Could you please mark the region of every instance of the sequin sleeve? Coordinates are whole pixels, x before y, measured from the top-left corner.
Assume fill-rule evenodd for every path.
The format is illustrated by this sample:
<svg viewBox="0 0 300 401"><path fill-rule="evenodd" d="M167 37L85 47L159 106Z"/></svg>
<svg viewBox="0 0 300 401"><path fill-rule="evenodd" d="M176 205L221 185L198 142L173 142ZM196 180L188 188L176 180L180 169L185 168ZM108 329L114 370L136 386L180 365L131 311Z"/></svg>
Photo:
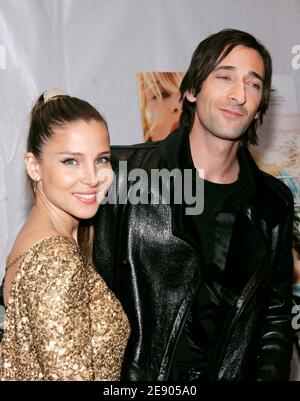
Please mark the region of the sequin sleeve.
<svg viewBox="0 0 300 401"><path fill-rule="evenodd" d="M1 344L3 336L4 322L4 307L3 290L3 281L0 287L0 344Z"/></svg>
<svg viewBox="0 0 300 401"><path fill-rule="evenodd" d="M93 371L89 308L88 306L89 296L85 283L86 279L84 266L79 252L74 244L62 242L57 244L57 247L40 254L37 266L39 270L38 279L35 284L33 299L28 300L28 309L33 334L35 351L40 364L44 380L93 380Z"/></svg>

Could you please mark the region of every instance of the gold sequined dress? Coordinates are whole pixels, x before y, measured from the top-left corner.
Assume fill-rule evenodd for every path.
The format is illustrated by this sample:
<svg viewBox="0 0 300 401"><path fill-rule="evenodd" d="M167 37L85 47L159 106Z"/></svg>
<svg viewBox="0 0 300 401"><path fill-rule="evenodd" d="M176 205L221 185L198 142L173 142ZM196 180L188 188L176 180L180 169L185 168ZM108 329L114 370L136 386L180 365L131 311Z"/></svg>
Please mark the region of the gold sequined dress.
<svg viewBox="0 0 300 401"><path fill-rule="evenodd" d="M4 333L0 363L0 380L119 380L122 361L129 334L129 322L119 302L90 263L86 259L75 243L70 239L59 236L51 236L37 243L26 252L19 266L11 289L6 307Z"/></svg>

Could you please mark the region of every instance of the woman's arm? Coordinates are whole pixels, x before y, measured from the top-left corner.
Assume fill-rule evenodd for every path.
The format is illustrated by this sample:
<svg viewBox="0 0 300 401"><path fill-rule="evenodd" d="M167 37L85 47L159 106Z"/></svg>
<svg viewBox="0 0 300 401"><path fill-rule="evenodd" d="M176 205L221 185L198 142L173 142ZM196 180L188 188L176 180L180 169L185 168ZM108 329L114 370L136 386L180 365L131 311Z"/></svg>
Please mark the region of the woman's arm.
<svg viewBox="0 0 300 401"><path fill-rule="evenodd" d="M44 380L93 380L93 370L89 308L89 296L86 281L86 276L82 259L76 249L75 245L63 243L59 243L50 255L42 258L35 291L32 295L32 299L28 299L28 308L34 340L34 345L42 371Z"/></svg>

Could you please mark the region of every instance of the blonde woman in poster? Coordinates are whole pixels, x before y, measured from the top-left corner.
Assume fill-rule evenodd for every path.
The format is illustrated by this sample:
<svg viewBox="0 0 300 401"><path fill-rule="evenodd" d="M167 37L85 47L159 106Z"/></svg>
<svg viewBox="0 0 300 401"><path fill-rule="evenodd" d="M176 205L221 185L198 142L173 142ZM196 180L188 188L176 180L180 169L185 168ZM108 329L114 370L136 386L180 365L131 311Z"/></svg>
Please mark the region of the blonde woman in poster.
<svg viewBox="0 0 300 401"><path fill-rule="evenodd" d="M157 141L165 139L169 134L177 128L182 106L180 100L179 89L184 73L180 72L138 72L138 88L140 103L140 107L145 141Z"/></svg>

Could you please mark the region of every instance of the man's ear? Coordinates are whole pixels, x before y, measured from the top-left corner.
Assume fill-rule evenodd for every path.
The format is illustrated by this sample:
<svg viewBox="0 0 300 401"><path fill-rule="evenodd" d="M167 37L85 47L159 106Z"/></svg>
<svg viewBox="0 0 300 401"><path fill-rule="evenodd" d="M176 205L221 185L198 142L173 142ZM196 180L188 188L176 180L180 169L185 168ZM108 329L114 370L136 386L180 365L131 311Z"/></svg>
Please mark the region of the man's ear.
<svg viewBox="0 0 300 401"><path fill-rule="evenodd" d="M40 166L38 161L36 157L31 152L27 152L24 156L24 160L26 168L27 173L32 180L35 181L39 181L41 176L40 173Z"/></svg>
<svg viewBox="0 0 300 401"><path fill-rule="evenodd" d="M188 91L186 91L185 94L185 98L190 102L195 102L196 100L196 98L192 92Z"/></svg>

